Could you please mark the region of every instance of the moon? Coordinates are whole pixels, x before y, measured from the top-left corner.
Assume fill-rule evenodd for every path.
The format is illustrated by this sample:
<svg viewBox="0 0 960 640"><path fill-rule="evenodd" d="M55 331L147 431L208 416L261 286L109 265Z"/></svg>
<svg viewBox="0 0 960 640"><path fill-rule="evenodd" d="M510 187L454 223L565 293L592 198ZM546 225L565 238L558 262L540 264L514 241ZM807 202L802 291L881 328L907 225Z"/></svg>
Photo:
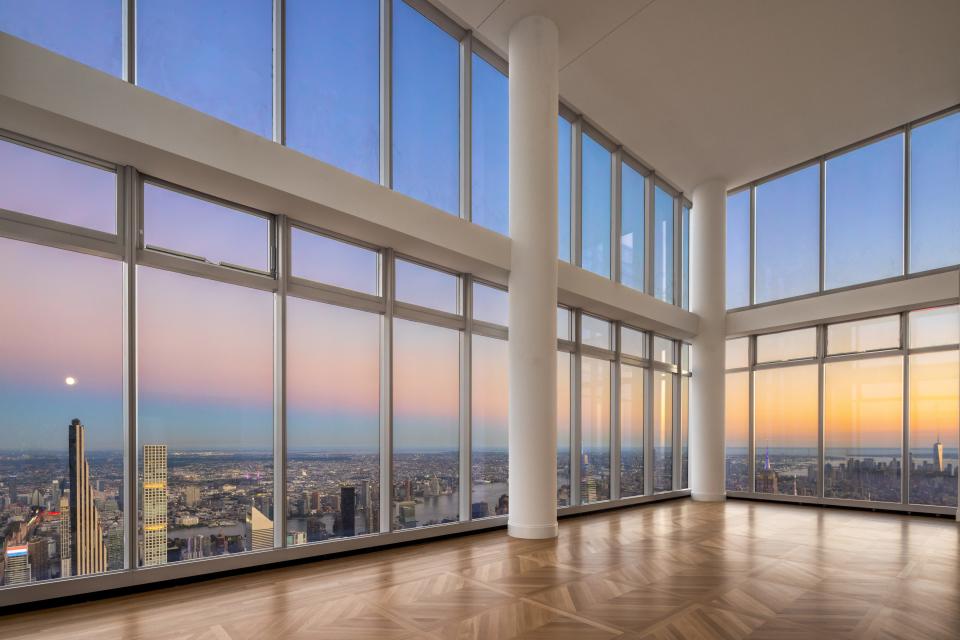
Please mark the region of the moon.
<svg viewBox="0 0 960 640"><path fill-rule="evenodd" d="M73 376L69 376L65 378L65 384L68 386L74 386L77 382L76 378L72 377Z"/></svg>

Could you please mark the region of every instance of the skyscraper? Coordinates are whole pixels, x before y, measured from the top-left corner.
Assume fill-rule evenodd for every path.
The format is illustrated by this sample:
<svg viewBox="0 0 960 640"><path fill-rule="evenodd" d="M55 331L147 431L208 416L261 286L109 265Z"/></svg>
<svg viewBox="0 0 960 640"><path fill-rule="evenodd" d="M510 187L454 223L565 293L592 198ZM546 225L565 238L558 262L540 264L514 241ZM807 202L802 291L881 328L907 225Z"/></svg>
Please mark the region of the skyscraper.
<svg viewBox="0 0 960 640"><path fill-rule="evenodd" d="M28 545L19 545L17 546L9 546L6 551L6 559L4 570L4 579L3 584L8 585L23 584L31 581L31 569L28 560Z"/></svg>
<svg viewBox="0 0 960 640"><path fill-rule="evenodd" d="M72 544L69 494L61 494L59 505L60 514L59 527L59 546L61 569L61 577L70 577L72 574Z"/></svg>
<svg viewBox="0 0 960 640"><path fill-rule="evenodd" d="M937 442L934 444L933 451L933 457L935 468L938 473L942 473L944 469L943 456L943 444L938 434Z"/></svg>
<svg viewBox="0 0 960 640"><path fill-rule="evenodd" d="M143 521L143 566L153 566L165 564L167 560L167 508L168 496L167 473L167 446L160 444L146 444L143 449L143 492L142 499Z"/></svg>
<svg viewBox="0 0 960 640"><path fill-rule="evenodd" d="M341 486L341 493L340 497L341 507L341 530L340 535L345 536L355 536L355 508L356 502L354 486Z"/></svg>
<svg viewBox="0 0 960 640"><path fill-rule="evenodd" d="M195 507L200 502L201 496L201 489L199 485L187 485L184 489L184 497L186 506L191 507Z"/></svg>
<svg viewBox="0 0 960 640"><path fill-rule="evenodd" d="M107 555L99 513L95 504L90 479L89 467L85 457L85 429L78 419L73 419L69 427L69 463L70 497L69 505L71 540L71 575L78 576L106 571L107 566Z"/></svg>
<svg viewBox="0 0 960 640"><path fill-rule="evenodd" d="M251 540L251 549L255 551L260 550L272 549L274 547L273 532L273 522L256 507L251 506L251 512L248 518L248 522Z"/></svg>

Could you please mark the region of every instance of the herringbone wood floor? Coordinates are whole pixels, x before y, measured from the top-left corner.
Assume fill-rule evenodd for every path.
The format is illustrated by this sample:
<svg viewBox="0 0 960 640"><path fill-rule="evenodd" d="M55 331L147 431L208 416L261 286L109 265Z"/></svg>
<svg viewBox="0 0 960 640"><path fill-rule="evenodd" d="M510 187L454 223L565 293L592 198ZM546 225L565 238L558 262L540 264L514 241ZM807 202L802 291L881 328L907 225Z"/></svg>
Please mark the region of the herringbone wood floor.
<svg viewBox="0 0 960 640"><path fill-rule="evenodd" d="M521 542L496 531L344 558L323 561L0 618L0 637L57 639L116 638L251 640L279 638L418 639L476 638L601 639L817 638L952 639L960 638L960 526L951 520L735 501L711 505L682 500L563 520L559 540Z"/></svg>

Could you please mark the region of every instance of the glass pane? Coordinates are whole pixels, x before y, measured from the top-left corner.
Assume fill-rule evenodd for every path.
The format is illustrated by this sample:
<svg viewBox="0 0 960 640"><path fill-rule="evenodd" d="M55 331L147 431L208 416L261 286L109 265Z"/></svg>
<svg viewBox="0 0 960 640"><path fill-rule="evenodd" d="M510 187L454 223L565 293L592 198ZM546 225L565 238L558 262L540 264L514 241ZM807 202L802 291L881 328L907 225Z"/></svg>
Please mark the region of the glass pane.
<svg viewBox="0 0 960 640"><path fill-rule="evenodd" d="M750 190L746 189L726 197L726 309L743 307L750 305Z"/></svg>
<svg viewBox="0 0 960 640"><path fill-rule="evenodd" d="M626 163L622 163L621 208L621 228L620 232L621 250L621 283L643 292L645 285L644 281L645 241L645 177Z"/></svg>
<svg viewBox="0 0 960 640"><path fill-rule="evenodd" d="M587 134L582 134L582 267L604 277L610 277L611 206L612 164L611 153Z"/></svg>
<svg viewBox="0 0 960 640"><path fill-rule="evenodd" d="M396 297L398 301L431 308L450 313L458 313L459 278L451 274L399 259L395 261Z"/></svg>
<svg viewBox="0 0 960 640"><path fill-rule="evenodd" d="M571 418L571 354L564 352L557 352L557 494L558 506L569 506L571 487L570 483L571 461L570 440Z"/></svg>
<svg viewBox="0 0 960 640"><path fill-rule="evenodd" d="M828 497L873 501L899 502L901 498L901 470L903 402L903 359L897 356L842 362L829 362L824 365L824 436L825 440L824 495Z"/></svg>
<svg viewBox="0 0 960 640"><path fill-rule="evenodd" d="M567 262L571 262L571 241L570 237L571 225L571 211L572 137L572 124L560 115L558 121L558 255L559 259Z"/></svg>
<svg viewBox="0 0 960 640"><path fill-rule="evenodd" d="M656 361L671 364L675 364L674 348L675 344L673 340L659 336L654 335L653 340L653 359Z"/></svg>
<svg viewBox="0 0 960 640"><path fill-rule="evenodd" d="M689 487L689 406L690 382L691 378L688 376L682 376L680 380L680 418L681 440L681 489L685 489Z"/></svg>
<svg viewBox="0 0 960 640"><path fill-rule="evenodd" d="M558 339L565 340L571 340L571 325L572 315L569 309L562 307L558 307L557 312L557 331Z"/></svg>
<svg viewBox="0 0 960 640"><path fill-rule="evenodd" d="M587 357L581 359L581 396L582 400L581 415L581 500L583 504L610 499L610 438L611 362Z"/></svg>
<svg viewBox="0 0 960 640"><path fill-rule="evenodd" d="M927 504L957 506L958 472L958 433L960 398L960 356L956 350L911 355L909 364L910 422L910 478L909 501L914 504Z"/></svg>
<svg viewBox="0 0 960 640"><path fill-rule="evenodd" d="M477 335L472 336L472 398L471 402L472 418L472 489L471 506L472 518L508 514L508 434L507 427L508 409L507 400L508 348L507 341Z"/></svg>
<svg viewBox="0 0 960 640"><path fill-rule="evenodd" d="M273 8L271 0L244 0L204 2L185 0L137 0L136 9L136 79L138 85L264 137L273 138Z"/></svg>
<svg viewBox="0 0 960 640"><path fill-rule="evenodd" d="M270 222L268 218L252 214L207 200L146 183L143 187L144 240L147 246L167 249L204 259L215 264L229 264L266 272L271 270L270 247Z"/></svg>
<svg viewBox="0 0 960 640"><path fill-rule="evenodd" d="M401 0L393 0L393 189L455 215L459 213L459 42Z"/></svg>
<svg viewBox="0 0 960 640"><path fill-rule="evenodd" d="M508 325L509 297L508 292L503 290L474 282L473 287L473 319L504 326Z"/></svg>
<svg viewBox="0 0 960 640"><path fill-rule="evenodd" d="M826 161L825 200L825 288L831 289L899 275L903 273L903 134L898 134Z"/></svg>
<svg viewBox="0 0 960 640"><path fill-rule="evenodd" d="M120 76L122 69L122 0L86 0L81 3L74 0L45 0L41 2L25 2L13 0L4 0L0 5L0 30L115 76Z"/></svg>
<svg viewBox="0 0 960 640"><path fill-rule="evenodd" d="M621 368L620 418L621 422L621 497L644 495L644 407L645 369L623 364Z"/></svg>
<svg viewBox="0 0 960 640"><path fill-rule="evenodd" d="M763 493L808 496L818 496L819 380L818 365L808 365L756 371L754 379L755 388L756 492Z"/></svg>
<svg viewBox="0 0 960 640"><path fill-rule="evenodd" d="M379 256L377 252L369 249L293 227L291 231L291 264L293 276L357 291L377 296L379 289Z"/></svg>
<svg viewBox="0 0 960 640"><path fill-rule="evenodd" d="M725 369L735 369L749 366L749 337L726 339L725 352Z"/></svg>
<svg viewBox="0 0 960 640"><path fill-rule="evenodd" d="M653 293L655 297L669 303L674 303L674 288L673 284L674 270L674 197L659 187L655 187L654 200L655 211L654 228L654 270Z"/></svg>
<svg viewBox="0 0 960 640"><path fill-rule="evenodd" d="M647 353L647 334L644 332L630 328L631 327L621 326L621 352L625 354L637 357L646 357Z"/></svg>
<svg viewBox="0 0 960 640"><path fill-rule="evenodd" d="M379 493L380 315L291 297L287 303L287 531L287 544L294 545L325 540L333 537L369 534L379 531L380 498Z"/></svg>
<svg viewBox="0 0 960 640"><path fill-rule="evenodd" d="M124 476L123 375L123 264L119 262L0 238L0 297L17 303L4 307L0 346L0 428L3 438L0 472L0 548L6 551L6 572L0 575L0 584L9 585L122 569L124 562L123 480ZM82 537L89 540L90 552L87 563L70 545ZM89 520L76 515L92 508Z"/></svg>
<svg viewBox="0 0 960 640"><path fill-rule="evenodd" d="M690 310L690 208L684 206L681 210L681 280L682 292L681 307L686 310Z"/></svg>
<svg viewBox="0 0 960 640"><path fill-rule="evenodd" d="M612 334L610 322L585 314L581 314L581 339L583 344L604 349L610 349L612 341Z"/></svg>
<svg viewBox="0 0 960 640"><path fill-rule="evenodd" d="M285 7L285 74L286 98L285 143L293 148L374 182L379 181L379 58L379 2L375 0L356 0L352 2L317 2L310 0L287 0Z"/></svg>
<svg viewBox="0 0 960 640"><path fill-rule="evenodd" d="M658 371L653 371L653 407L654 469L654 492L672 491L673 461L673 392L674 374Z"/></svg>
<svg viewBox="0 0 960 640"><path fill-rule="evenodd" d="M910 130L910 272L918 272L960 263L960 198L960 112Z"/></svg>
<svg viewBox="0 0 960 640"><path fill-rule="evenodd" d="M142 565L162 564L274 547L273 463L274 297L271 293L140 266L138 270L138 434L143 506L141 526Z"/></svg>
<svg viewBox="0 0 960 640"><path fill-rule="evenodd" d="M774 362L816 357L817 353L816 336L816 327L802 329L757 336L757 362Z"/></svg>
<svg viewBox="0 0 960 640"><path fill-rule="evenodd" d="M919 348L960 343L960 306L950 306L909 312L909 348Z"/></svg>
<svg viewBox="0 0 960 640"><path fill-rule="evenodd" d="M685 343L681 343L681 370L686 371L691 371L692 363L692 345Z"/></svg>
<svg viewBox="0 0 960 640"><path fill-rule="evenodd" d="M471 118L472 136L471 140L472 168L472 203L471 216L474 223L509 236L508 199L508 78L475 53L472 57L472 73L473 77Z"/></svg>
<svg viewBox="0 0 960 640"><path fill-rule="evenodd" d="M393 484L394 506L393 520L395 528L408 528L459 521L459 368L460 334L455 330L397 319L394 323L394 457Z"/></svg>
<svg viewBox="0 0 960 640"><path fill-rule="evenodd" d="M755 302L760 303L815 292L819 289L820 197L819 165L817 164L758 185L756 189L756 279Z"/></svg>
<svg viewBox="0 0 960 640"><path fill-rule="evenodd" d="M829 325L827 329L827 355L857 352L862 352L886 349L895 349L900 347L900 319L899 315L894 315Z"/></svg>
<svg viewBox="0 0 960 640"><path fill-rule="evenodd" d="M748 459L749 433L749 372L725 373L725 462L726 490L731 491L747 491L749 487L749 463Z"/></svg>
<svg viewBox="0 0 960 640"><path fill-rule="evenodd" d="M0 208L113 234L117 233L117 178L116 173L9 142L0 139Z"/></svg>

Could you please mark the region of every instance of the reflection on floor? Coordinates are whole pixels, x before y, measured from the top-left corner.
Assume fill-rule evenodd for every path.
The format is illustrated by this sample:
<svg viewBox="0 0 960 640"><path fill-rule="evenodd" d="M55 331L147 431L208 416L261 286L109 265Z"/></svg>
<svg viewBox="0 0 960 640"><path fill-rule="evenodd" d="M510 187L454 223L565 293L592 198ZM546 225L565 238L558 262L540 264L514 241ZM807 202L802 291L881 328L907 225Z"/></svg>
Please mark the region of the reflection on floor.
<svg viewBox="0 0 960 640"><path fill-rule="evenodd" d="M957 638L960 627L960 526L953 520L737 501L711 505L682 500L563 520L558 541L516 541L497 531L239 576L0 618L3 638L75 639L80 638L203 638L229 640L279 638L484 638L601 639L834 638Z"/></svg>

